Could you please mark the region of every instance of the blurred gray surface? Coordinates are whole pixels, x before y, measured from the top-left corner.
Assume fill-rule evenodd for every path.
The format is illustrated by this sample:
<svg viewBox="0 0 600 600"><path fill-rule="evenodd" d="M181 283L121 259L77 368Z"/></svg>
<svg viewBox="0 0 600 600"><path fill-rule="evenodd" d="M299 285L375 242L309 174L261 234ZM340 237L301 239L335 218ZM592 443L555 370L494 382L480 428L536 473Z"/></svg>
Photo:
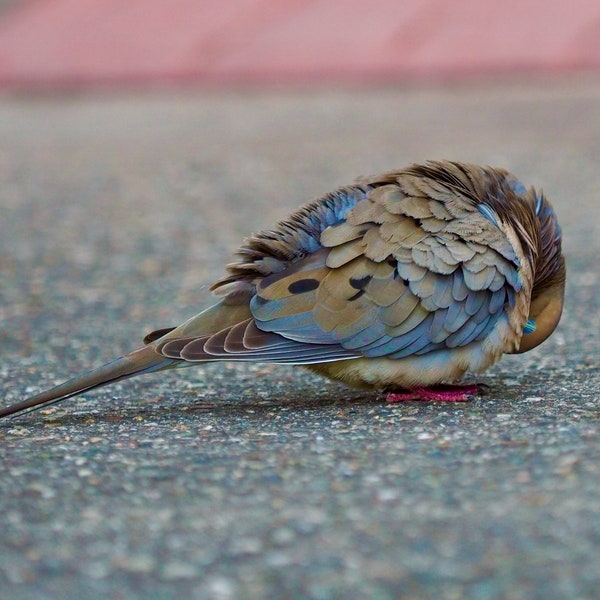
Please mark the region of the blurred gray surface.
<svg viewBox="0 0 600 600"><path fill-rule="evenodd" d="M478 380L492 386L487 396L463 405L412 403L390 406L375 395L353 391L293 368L221 364L127 381L0 425L0 598L415 598L598 598L600 582L600 375L600 282L598 271L600 220L600 82L590 79L412 90L305 92L200 93L0 99L0 374L5 405L133 348L150 329L177 324L211 302L207 289L244 236L277 220L297 205L356 177L431 158L449 158L503 166L544 190L554 202L563 227L569 270L566 310L557 333L541 347L521 357L508 357Z"/></svg>

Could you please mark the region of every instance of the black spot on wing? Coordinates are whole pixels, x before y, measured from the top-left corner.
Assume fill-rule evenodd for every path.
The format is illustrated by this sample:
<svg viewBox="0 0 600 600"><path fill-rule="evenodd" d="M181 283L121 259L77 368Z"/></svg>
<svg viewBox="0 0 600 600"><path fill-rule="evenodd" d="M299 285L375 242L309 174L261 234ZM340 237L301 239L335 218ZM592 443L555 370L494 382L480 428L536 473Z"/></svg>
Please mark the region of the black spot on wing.
<svg viewBox="0 0 600 600"><path fill-rule="evenodd" d="M372 277L372 275L367 275L363 277L358 279L354 278L350 278L350 283L351 287L357 290L364 290L365 286L371 281Z"/></svg>
<svg viewBox="0 0 600 600"><path fill-rule="evenodd" d="M319 287L320 282L316 279L310 278L295 281L288 286L288 291L293 294L299 294L308 292L314 290Z"/></svg>

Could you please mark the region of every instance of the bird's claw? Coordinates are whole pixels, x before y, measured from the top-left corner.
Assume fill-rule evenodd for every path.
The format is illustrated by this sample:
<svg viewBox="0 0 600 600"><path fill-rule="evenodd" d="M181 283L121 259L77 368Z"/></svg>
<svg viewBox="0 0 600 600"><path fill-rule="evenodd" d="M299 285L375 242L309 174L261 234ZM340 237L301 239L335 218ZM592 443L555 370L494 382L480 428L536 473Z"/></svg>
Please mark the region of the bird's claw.
<svg viewBox="0 0 600 600"><path fill-rule="evenodd" d="M396 403L415 400L424 401L451 402L464 402L472 400L478 396L482 395L490 388L485 384L471 384L458 386L446 385L441 385L429 387L416 387L405 391L388 393L386 397L386 401L392 403Z"/></svg>

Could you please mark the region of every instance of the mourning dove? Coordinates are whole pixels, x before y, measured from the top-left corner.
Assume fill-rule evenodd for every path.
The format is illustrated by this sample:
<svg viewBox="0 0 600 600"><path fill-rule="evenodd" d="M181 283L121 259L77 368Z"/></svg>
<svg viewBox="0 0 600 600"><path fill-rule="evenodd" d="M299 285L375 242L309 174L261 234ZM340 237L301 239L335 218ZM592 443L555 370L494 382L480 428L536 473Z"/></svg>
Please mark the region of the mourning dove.
<svg viewBox="0 0 600 600"><path fill-rule="evenodd" d="M300 365L351 386L386 391L390 402L414 398L462 401L478 391L475 386L449 387L468 371L482 372L506 353L524 352L540 344L553 332L561 317L565 283L565 262L561 250L561 233L554 211L543 194L525 186L503 169L447 161L431 162L357 180L301 207L273 228L251 236L238 251L236 261L226 267L227 274L210 288L222 299L176 328L156 330L144 339L146 345L106 365L0 411L0 417L31 410L134 375L211 361L227 360Z"/></svg>

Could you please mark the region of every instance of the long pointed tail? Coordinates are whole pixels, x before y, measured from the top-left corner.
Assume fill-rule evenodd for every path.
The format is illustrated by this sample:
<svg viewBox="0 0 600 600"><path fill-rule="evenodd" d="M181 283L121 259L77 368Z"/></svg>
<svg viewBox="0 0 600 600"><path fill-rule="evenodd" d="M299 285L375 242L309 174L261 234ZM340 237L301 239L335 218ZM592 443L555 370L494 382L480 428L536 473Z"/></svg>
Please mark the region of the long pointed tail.
<svg viewBox="0 0 600 600"><path fill-rule="evenodd" d="M0 408L0 418L21 413L33 411L95 388L140 374L161 370L173 365L176 361L164 357L156 353L152 345L136 350L105 365L67 381L51 389L36 395L26 400L8 407Z"/></svg>

